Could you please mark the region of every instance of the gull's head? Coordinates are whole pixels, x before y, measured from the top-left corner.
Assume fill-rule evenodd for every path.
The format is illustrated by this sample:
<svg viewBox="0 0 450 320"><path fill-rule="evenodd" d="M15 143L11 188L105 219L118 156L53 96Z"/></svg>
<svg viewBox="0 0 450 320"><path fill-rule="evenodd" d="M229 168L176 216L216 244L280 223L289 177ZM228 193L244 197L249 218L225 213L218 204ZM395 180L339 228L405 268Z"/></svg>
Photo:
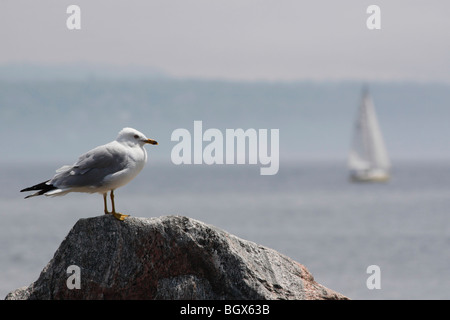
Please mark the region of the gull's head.
<svg viewBox="0 0 450 320"><path fill-rule="evenodd" d="M142 133L135 129L131 128L125 128L120 131L116 140L117 141L122 143L126 143L130 145L138 145L142 146L146 144L158 145L157 141L153 140L154 139L149 139Z"/></svg>

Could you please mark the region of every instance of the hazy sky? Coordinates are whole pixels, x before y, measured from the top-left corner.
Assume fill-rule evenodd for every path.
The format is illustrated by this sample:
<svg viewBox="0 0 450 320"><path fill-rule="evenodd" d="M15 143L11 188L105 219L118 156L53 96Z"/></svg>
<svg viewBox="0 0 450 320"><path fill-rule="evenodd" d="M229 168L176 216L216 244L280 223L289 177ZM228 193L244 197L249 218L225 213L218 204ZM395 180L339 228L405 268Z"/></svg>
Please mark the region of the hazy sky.
<svg viewBox="0 0 450 320"><path fill-rule="evenodd" d="M83 0L69 1L39 0L0 0L0 64L17 63L59 64L80 63L154 67L178 77L196 77L256 80L292 80L305 79L328 80L345 79L429 81L450 83L450 0L370 0L308 0L140 0ZM381 30L369 30L366 25L367 6L377 4L381 10ZM68 30L66 9L72 3L81 7L81 30Z"/></svg>

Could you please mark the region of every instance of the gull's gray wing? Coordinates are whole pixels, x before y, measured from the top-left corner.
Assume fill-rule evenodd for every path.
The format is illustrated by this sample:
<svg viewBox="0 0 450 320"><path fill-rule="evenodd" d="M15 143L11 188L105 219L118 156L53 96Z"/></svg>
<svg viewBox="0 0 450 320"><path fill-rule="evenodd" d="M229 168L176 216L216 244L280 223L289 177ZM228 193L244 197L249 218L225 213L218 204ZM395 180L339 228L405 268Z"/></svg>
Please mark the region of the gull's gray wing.
<svg viewBox="0 0 450 320"><path fill-rule="evenodd" d="M93 149L79 157L78 161L73 166L64 166L56 171L56 175L50 180L50 184L60 188L87 187L99 187L103 185L105 177L109 175L125 169L128 161L128 157L125 151L124 153L121 146L113 148L110 143Z"/></svg>

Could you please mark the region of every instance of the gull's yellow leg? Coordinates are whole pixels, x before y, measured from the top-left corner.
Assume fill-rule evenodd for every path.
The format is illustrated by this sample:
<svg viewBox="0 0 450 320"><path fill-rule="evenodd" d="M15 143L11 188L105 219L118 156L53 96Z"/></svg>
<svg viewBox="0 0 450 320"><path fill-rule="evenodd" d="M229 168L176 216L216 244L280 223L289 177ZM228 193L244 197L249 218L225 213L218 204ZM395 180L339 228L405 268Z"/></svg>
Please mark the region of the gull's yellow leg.
<svg viewBox="0 0 450 320"><path fill-rule="evenodd" d="M127 217L130 215L126 215L119 213L118 214L115 210L114 195L114 193L112 189L110 195L112 206L112 212L111 212L115 218L121 221L122 221Z"/></svg>
<svg viewBox="0 0 450 320"><path fill-rule="evenodd" d="M107 193L105 193L103 194L104 204L104 213L106 214L110 214L110 212L108 212L107 207Z"/></svg>

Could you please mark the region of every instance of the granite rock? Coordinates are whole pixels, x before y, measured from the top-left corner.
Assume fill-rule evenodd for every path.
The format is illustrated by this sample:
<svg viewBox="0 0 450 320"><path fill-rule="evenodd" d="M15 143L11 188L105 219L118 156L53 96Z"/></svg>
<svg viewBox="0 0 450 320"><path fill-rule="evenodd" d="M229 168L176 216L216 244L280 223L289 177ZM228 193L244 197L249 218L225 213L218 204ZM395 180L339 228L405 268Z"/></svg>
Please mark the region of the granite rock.
<svg viewBox="0 0 450 320"><path fill-rule="evenodd" d="M29 286L17 289L7 295L6 299L16 300L31 299L241 299L348 299L346 297L317 283L309 271L301 264L274 250L237 237L215 227L196 220L181 216L167 216L156 218L142 218L130 217L123 221L119 221L108 215L79 220L63 241L51 260L43 270L37 280ZM68 267L73 265L79 267L79 273L67 272ZM74 284L78 279L80 288L69 289L68 282Z"/></svg>

